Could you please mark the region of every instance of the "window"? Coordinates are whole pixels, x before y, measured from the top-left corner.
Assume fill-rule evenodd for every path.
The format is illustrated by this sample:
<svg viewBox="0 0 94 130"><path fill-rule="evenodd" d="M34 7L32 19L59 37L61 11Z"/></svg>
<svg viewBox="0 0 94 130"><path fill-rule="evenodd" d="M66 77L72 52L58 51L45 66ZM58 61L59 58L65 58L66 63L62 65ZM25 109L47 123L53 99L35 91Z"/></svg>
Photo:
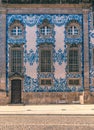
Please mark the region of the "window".
<svg viewBox="0 0 94 130"><path fill-rule="evenodd" d="M52 37L53 33L54 25L50 24L48 20L46 19L44 19L42 23L39 25L38 24L38 29L39 37L45 38L49 38Z"/></svg>
<svg viewBox="0 0 94 130"><path fill-rule="evenodd" d="M73 86L76 85L80 85L80 80L78 79L69 79L69 83L70 87L72 84Z"/></svg>
<svg viewBox="0 0 94 130"><path fill-rule="evenodd" d="M53 83L52 79L53 71L52 67L53 68L52 58L52 54L53 46L52 45L44 44L42 45L40 45L39 48L39 76L40 74L39 82L42 87L45 86L50 87L48 86L52 86L52 81Z"/></svg>
<svg viewBox="0 0 94 130"><path fill-rule="evenodd" d="M22 52L23 54L22 48L18 47L15 47L11 48L11 53L10 57L11 61L10 62L11 68L11 72L17 72L21 73L22 71L22 66L23 62L22 57Z"/></svg>
<svg viewBox="0 0 94 130"><path fill-rule="evenodd" d="M40 85L41 83L41 85L50 86L52 85L52 80L50 79L41 79Z"/></svg>
<svg viewBox="0 0 94 130"><path fill-rule="evenodd" d="M72 27L68 28L68 35L78 35L79 31L77 27L75 26L70 26Z"/></svg>
<svg viewBox="0 0 94 130"><path fill-rule="evenodd" d="M24 36L25 27L19 22L21 21L15 20L9 27L9 32L8 36L12 38L19 39L19 38L23 38Z"/></svg>
<svg viewBox="0 0 94 130"><path fill-rule="evenodd" d="M71 38L69 37L73 38L76 38L80 36L81 34L81 27L79 23L77 23L79 22L74 20L69 23L68 24L66 27L66 33L67 37Z"/></svg>
<svg viewBox="0 0 94 130"><path fill-rule="evenodd" d="M40 31L42 35L46 36L51 34L51 28L47 26L43 26L45 27L40 28Z"/></svg>
<svg viewBox="0 0 94 130"><path fill-rule="evenodd" d="M71 45L69 49L68 63L69 68L69 72L79 72L79 49L77 45Z"/></svg>
<svg viewBox="0 0 94 130"><path fill-rule="evenodd" d="M22 35L22 31L21 27L15 26L17 27L14 27L11 31L11 35L16 36Z"/></svg>
<svg viewBox="0 0 94 130"><path fill-rule="evenodd" d="M46 49L43 50L42 48L41 53L41 61L40 62L41 72L51 72L51 50L44 50Z"/></svg>

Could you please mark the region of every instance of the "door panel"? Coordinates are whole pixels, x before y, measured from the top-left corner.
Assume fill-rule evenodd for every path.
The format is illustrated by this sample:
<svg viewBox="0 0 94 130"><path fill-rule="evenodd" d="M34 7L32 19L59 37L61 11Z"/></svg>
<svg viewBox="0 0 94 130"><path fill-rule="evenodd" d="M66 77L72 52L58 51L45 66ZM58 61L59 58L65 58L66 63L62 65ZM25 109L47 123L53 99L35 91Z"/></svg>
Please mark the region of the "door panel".
<svg viewBox="0 0 94 130"><path fill-rule="evenodd" d="M17 104L15 103L21 103L21 80L15 79L17 80L12 80L11 83L11 103Z"/></svg>

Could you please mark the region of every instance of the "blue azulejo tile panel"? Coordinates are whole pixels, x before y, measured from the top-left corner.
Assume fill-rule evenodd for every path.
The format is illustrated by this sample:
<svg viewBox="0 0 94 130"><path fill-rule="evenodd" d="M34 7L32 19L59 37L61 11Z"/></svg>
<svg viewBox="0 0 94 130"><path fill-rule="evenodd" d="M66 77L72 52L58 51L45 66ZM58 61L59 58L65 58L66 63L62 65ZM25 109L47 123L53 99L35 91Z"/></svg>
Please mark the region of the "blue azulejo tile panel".
<svg viewBox="0 0 94 130"><path fill-rule="evenodd" d="M94 48L94 30L93 25L92 12L89 12L88 16L88 20L89 24L88 27L89 39L89 43L88 41L89 45L89 75L90 79L89 77L90 81L90 91L93 92L94 92L94 81L93 83L94 79L94 63L93 62L94 58L93 60L94 56L93 52Z"/></svg>
<svg viewBox="0 0 94 130"><path fill-rule="evenodd" d="M25 52L24 56L24 60L25 64L27 61L30 65L31 67L34 63L34 62L38 63L38 58L39 58L38 54L38 50L37 49L35 53L34 50L30 49L28 53L27 50L25 50L24 54Z"/></svg>
<svg viewBox="0 0 94 130"><path fill-rule="evenodd" d="M58 79L53 78L53 86L43 86L43 87L39 85L38 79L31 78L30 76L25 75L24 86L24 91L27 92L77 92L77 91L81 92L85 89L83 87L79 86L70 86L72 87L69 86L68 88L67 83L66 79L60 79L62 78Z"/></svg>
<svg viewBox="0 0 94 130"><path fill-rule="evenodd" d="M93 92L94 92L94 86L90 86L90 91Z"/></svg>
<svg viewBox="0 0 94 130"><path fill-rule="evenodd" d="M15 15L9 14L11 15L7 15L7 22L8 20L7 24L8 28L15 20L21 21L19 22L22 23L25 27L26 25L31 27L35 25L37 26L41 24L42 24L43 20L46 19L48 20L50 24L57 26L67 26L67 25L70 21L74 20L78 21L78 23L82 25L82 20L83 16L81 14L79 15L67 15L69 14L63 15L64 14L58 15L59 14L55 15L34 15L36 14L27 15L29 14L25 15ZM53 31L52 33L52 37L50 38L40 38L39 35L38 31L36 32L37 34L37 45L40 45L42 43L46 43L44 42L51 43L55 44L55 41L54 36L56 32ZM74 42L77 43L82 43L82 36L78 38L72 38L74 39L69 38L65 38L65 42L74 43ZM21 42L25 43L26 41L26 39L25 38L16 40L11 38L12 37L8 37L7 42L8 43L23 43Z"/></svg>
<svg viewBox="0 0 94 130"><path fill-rule="evenodd" d="M59 49L56 53L56 49L55 51L54 49L53 60L56 64L56 62L60 65L64 62L68 61L67 60L67 54L65 53L67 53L65 48L64 52L63 53L62 49Z"/></svg>
<svg viewBox="0 0 94 130"><path fill-rule="evenodd" d="M58 15L59 14L51 15L44 15L40 14L42 15L29 14L25 15L27 14L21 15L14 15L11 14L7 15L7 23L8 27L16 20L20 21L25 27L26 25L31 27L36 25L37 26L41 24L42 24L43 20L46 19L48 20L50 24L57 26L67 26L67 24L73 20L75 20L80 24L82 25L82 21L83 17L81 14L77 15L76 14L70 15L67 14L65 15L66 14L62 15L64 14ZM37 44L43 43L45 42L49 43L53 43L53 44L55 43L55 39L54 38L55 33L54 30L52 34L52 38L45 39L41 38L38 37L39 36L37 31L37 35L38 35L37 38ZM75 41L76 43L80 42L81 44L82 40L82 37L78 38L73 40L74 39L70 39L66 38L65 41L65 42L69 42L69 40L71 44L72 43ZM15 41L14 42L16 42L15 40L16 39L12 39L10 37L7 39L9 44L9 42L12 42L13 43L13 40ZM23 39L23 42L27 41L25 40L27 39ZM18 39L17 44L19 41Z"/></svg>
<svg viewBox="0 0 94 130"><path fill-rule="evenodd" d="M70 21L75 20L79 22L81 25L82 23L82 18L83 20L82 14L76 14L78 15L74 14L69 15L67 14L62 14L58 15L60 14L54 14L56 15L52 14L54 15L48 14L50 15L44 14L37 14L39 15L33 14L23 14L19 15L15 14L16 15L8 14L7 17L8 26L10 26L10 24L11 24L16 20L20 21L23 25L27 25L31 27L35 25L37 25L37 26L41 24L42 24L43 20L46 19L51 23L49 24L53 24L57 26L62 26L69 23Z"/></svg>
<svg viewBox="0 0 94 130"><path fill-rule="evenodd" d="M9 79L8 75L9 69L9 49L8 45L13 44L13 45L18 44L16 45L23 44L24 48L24 91L29 92L62 92L79 91L83 91L83 84L77 88L76 86L68 87L67 80L67 78L81 78L83 83L83 75L81 74L77 74L73 75L71 74L67 74L67 50L67 43L70 44L78 44L82 45L82 37L83 33L81 31L81 34L79 38L67 38L66 36L66 32L64 31L69 22L73 21L73 20L78 22L81 26L82 29L83 21L83 15L81 14L36 14L22 14L16 15L18 14L12 15L13 14L8 14L7 17L7 40L6 49L7 53L6 58L7 64L6 69L7 67L7 87L9 83L8 81ZM53 73L45 74L43 74L39 73L39 46L45 44L45 43L49 45L50 44L52 44L53 48L52 56L53 62ZM25 29L24 34L22 38L16 39L10 36L9 33L9 27L15 20L19 21L24 27ZM40 37L38 26L42 24L45 19L48 20L49 24L54 27L53 28L52 33L50 37ZM39 81L40 78L52 78L53 82L52 86L43 86L45 87L40 86ZM59 41L60 39L56 37L57 32L56 28L61 29L62 36L64 36L64 41L60 42L58 42L63 44L59 46L57 42L56 44L56 41ZM62 67L60 72L62 73L60 78L55 77L54 73L56 70L55 66L57 63L57 66L63 66L63 64L65 65L64 68ZM81 54L81 62L82 72L83 70L83 54L82 52ZM33 39L30 38L32 34L34 32ZM63 70L65 73L65 75L63 75ZM82 51L83 53L83 48L82 47ZM36 66L36 71L34 71L35 69ZM30 31L30 36L29 34ZM28 33L28 37L27 35ZM34 70L33 68L34 66Z"/></svg>
<svg viewBox="0 0 94 130"><path fill-rule="evenodd" d="M72 74L70 73L65 76L68 78L82 78L82 75L80 74Z"/></svg>

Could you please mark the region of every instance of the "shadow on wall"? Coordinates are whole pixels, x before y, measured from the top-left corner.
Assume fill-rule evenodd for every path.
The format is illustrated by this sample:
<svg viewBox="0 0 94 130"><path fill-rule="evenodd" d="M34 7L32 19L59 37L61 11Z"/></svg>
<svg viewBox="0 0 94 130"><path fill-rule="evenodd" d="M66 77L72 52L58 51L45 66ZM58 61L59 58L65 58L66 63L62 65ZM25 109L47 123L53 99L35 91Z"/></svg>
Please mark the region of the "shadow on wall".
<svg viewBox="0 0 94 130"><path fill-rule="evenodd" d="M90 3L93 1L91 0L2 0L2 3L7 3L16 4L20 3L18 4L24 4L22 3L26 4L24 3L28 4L30 3L33 4L62 4L66 3L71 4L78 4L82 2L85 3Z"/></svg>

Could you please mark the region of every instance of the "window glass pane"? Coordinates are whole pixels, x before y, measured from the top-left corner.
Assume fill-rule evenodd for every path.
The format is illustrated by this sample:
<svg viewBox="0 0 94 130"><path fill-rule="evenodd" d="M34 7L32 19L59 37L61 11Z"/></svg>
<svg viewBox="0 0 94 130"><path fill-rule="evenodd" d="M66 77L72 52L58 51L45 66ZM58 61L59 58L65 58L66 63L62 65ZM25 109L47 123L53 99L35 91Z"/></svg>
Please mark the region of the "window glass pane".
<svg viewBox="0 0 94 130"><path fill-rule="evenodd" d="M51 79L41 79L41 85L51 85L52 84Z"/></svg>
<svg viewBox="0 0 94 130"><path fill-rule="evenodd" d="M72 28L71 26L68 30L68 34L71 35L72 35Z"/></svg>
<svg viewBox="0 0 94 130"><path fill-rule="evenodd" d="M11 31L11 35L15 36L22 35L22 29L19 27L14 27Z"/></svg>
<svg viewBox="0 0 94 130"><path fill-rule="evenodd" d="M69 85L73 85L73 80L69 80Z"/></svg>
<svg viewBox="0 0 94 130"><path fill-rule="evenodd" d="M74 35L78 35L78 28L74 26Z"/></svg>
<svg viewBox="0 0 94 130"><path fill-rule="evenodd" d="M41 72L51 72L51 50L41 50L41 63L40 61L41 67Z"/></svg>
<svg viewBox="0 0 94 130"><path fill-rule="evenodd" d="M11 33L14 37L16 34L16 27L15 27L11 30Z"/></svg>
<svg viewBox="0 0 94 130"><path fill-rule="evenodd" d="M70 49L69 52L69 72L79 72L79 61L78 50L76 49L77 50L73 49Z"/></svg>
<svg viewBox="0 0 94 130"><path fill-rule="evenodd" d="M45 85L45 80L41 80L41 85Z"/></svg>
<svg viewBox="0 0 94 130"><path fill-rule="evenodd" d="M79 79L69 79L69 85L80 85Z"/></svg>
<svg viewBox="0 0 94 130"><path fill-rule="evenodd" d="M46 85L51 85L51 80L46 80Z"/></svg>
<svg viewBox="0 0 94 130"><path fill-rule="evenodd" d="M68 31L68 35L78 35L79 31L77 27L76 26L73 26L69 27Z"/></svg>
<svg viewBox="0 0 94 130"><path fill-rule="evenodd" d="M21 72L22 68L22 52L23 51L14 49L12 50L11 51L11 71L14 72Z"/></svg>
<svg viewBox="0 0 94 130"><path fill-rule="evenodd" d="M51 28L47 27L49 26L45 26L41 28L40 27L40 31L42 35L47 35L51 34Z"/></svg>
<svg viewBox="0 0 94 130"><path fill-rule="evenodd" d="M79 80L74 80L74 85L79 85Z"/></svg>
<svg viewBox="0 0 94 130"><path fill-rule="evenodd" d="M22 35L22 30L19 26L18 29L18 35Z"/></svg>

